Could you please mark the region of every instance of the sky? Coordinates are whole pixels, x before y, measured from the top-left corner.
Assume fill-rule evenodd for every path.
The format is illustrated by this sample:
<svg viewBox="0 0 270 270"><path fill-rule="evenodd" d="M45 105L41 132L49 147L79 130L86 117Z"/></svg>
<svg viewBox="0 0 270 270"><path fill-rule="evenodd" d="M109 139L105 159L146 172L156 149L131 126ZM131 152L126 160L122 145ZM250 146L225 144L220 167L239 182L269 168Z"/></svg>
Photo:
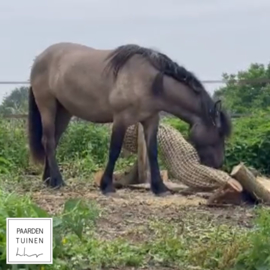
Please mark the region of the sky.
<svg viewBox="0 0 270 270"><path fill-rule="evenodd" d="M166 54L172 59L196 74L200 80L215 80L222 79L222 73L234 73L238 71L247 69L252 62L268 64L270 53L270 36L269 32L270 22L270 0L145 0L48 0L44 1L30 0L9 0L0 2L0 81L28 81L31 66L36 55L40 53L48 46L54 43L64 41L81 43L92 47L104 49L112 49L123 44L132 43L157 49ZM6 94L19 85L0 85L0 102ZM206 89L211 93L222 84L206 84Z"/></svg>

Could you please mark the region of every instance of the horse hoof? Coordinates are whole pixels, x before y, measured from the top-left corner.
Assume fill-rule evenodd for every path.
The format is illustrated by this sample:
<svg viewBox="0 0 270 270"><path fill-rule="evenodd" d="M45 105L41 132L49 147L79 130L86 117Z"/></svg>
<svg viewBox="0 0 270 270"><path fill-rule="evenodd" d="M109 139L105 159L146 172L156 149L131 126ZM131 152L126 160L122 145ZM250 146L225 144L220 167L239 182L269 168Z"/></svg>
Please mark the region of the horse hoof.
<svg viewBox="0 0 270 270"><path fill-rule="evenodd" d="M112 186L107 186L105 189L101 189L102 194L106 196L111 196L115 194L116 192L115 188Z"/></svg>
<svg viewBox="0 0 270 270"><path fill-rule="evenodd" d="M63 180L60 182L56 182L54 186L52 187L56 189L61 189L59 188L66 186L65 182Z"/></svg>
<svg viewBox="0 0 270 270"><path fill-rule="evenodd" d="M58 189L64 186L66 186L66 184L61 178L60 180L57 178L48 178L43 182L49 187L50 187L54 189Z"/></svg>
<svg viewBox="0 0 270 270"><path fill-rule="evenodd" d="M60 189L62 187L66 186L65 182L63 180L61 183L57 184L51 188L55 189Z"/></svg>
<svg viewBox="0 0 270 270"><path fill-rule="evenodd" d="M108 198L114 198L118 197L118 194L115 192L110 192L106 193L103 193L104 196Z"/></svg>
<svg viewBox="0 0 270 270"><path fill-rule="evenodd" d="M172 194L171 193L170 191L165 191L157 194L154 194L158 197L166 197Z"/></svg>
<svg viewBox="0 0 270 270"><path fill-rule="evenodd" d="M152 191L156 196L163 197L170 195L171 195L171 191L162 183L163 184L157 187L152 186L154 187L152 187Z"/></svg>
<svg viewBox="0 0 270 270"><path fill-rule="evenodd" d="M48 178L43 179L43 183L47 186L50 186L50 177L46 177Z"/></svg>

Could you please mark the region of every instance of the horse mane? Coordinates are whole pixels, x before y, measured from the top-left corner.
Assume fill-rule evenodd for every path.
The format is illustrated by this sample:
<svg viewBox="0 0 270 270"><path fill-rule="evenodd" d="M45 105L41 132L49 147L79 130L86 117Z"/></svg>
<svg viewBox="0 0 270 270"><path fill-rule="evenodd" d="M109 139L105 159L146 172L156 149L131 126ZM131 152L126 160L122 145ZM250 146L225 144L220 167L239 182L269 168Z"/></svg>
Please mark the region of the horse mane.
<svg viewBox="0 0 270 270"><path fill-rule="evenodd" d="M154 67L162 73L173 78L178 81L192 88L196 92L206 91L203 86L201 82L197 79L195 75L186 69L182 66L180 66L166 55L153 49L143 47L133 44L126 44L118 47L109 54L106 60L110 59L106 67L112 70L116 79L119 72L130 58L137 54L148 60Z"/></svg>
<svg viewBox="0 0 270 270"><path fill-rule="evenodd" d="M213 108L215 103L206 90L203 85L201 81L191 72L182 66L179 66L176 62L172 60L166 55L153 49L142 47L138 45L134 44L126 44L118 47L111 52L105 60L109 60L105 68L106 69L113 72L114 78L115 80L117 77L119 72L127 62L131 58L135 55L139 55L147 60L163 75L169 76L192 89L196 94L198 94L201 101L202 110L205 116L205 120L208 124L211 121L209 113ZM221 111L222 117L223 130L224 134L230 134L230 122L229 118L225 112Z"/></svg>

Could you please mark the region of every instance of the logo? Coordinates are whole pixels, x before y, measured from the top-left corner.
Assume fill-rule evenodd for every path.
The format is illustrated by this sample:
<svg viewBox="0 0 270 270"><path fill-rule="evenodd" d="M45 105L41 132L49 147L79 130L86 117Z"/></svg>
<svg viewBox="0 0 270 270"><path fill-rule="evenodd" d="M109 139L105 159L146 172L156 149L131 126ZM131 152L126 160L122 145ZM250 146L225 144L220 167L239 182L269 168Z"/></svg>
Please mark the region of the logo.
<svg viewBox="0 0 270 270"><path fill-rule="evenodd" d="M53 218L7 218L6 221L7 234L6 251L6 264L53 264Z"/></svg>

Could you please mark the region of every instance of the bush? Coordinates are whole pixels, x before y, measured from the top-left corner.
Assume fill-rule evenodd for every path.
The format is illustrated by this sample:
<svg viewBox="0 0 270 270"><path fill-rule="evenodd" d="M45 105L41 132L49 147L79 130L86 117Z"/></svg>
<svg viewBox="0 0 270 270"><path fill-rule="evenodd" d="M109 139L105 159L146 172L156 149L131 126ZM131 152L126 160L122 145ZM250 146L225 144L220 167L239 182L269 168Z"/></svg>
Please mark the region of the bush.
<svg viewBox="0 0 270 270"><path fill-rule="evenodd" d="M66 131L61 138L57 151L57 158L59 165L65 168L63 172L66 177L86 177L100 169L103 169L107 161L109 150L109 141L110 139L108 127L102 125L98 125L88 122L71 122ZM18 174L18 170L22 173L34 170L29 161L29 154L25 121L21 120L13 120L9 121L5 119L0 119L0 174ZM132 164L134 160L134 155L131 155L125 158L119 158L116 165L116 169L122 168Z"/></svg>
<svg viewBox="0 0 270 270"><path fill-rule="evenodd" d="M108 158L109 139L110 139L107 127L90 123L80 122L72 122L61 139L57 152L58 162L63 166L68 166L73 175L71 176L80 176L84 177L104 167ZM226 144L226 157L224 165L224 170L230 172L233 166L237 165L239 162L243 162L267 175L270 175L270 118L267 112L258 112L252 116L233 119L233 133ZM0 120L0 174L4 174L26 170L29 164L29 158L28 147L26 139L25 122L17 120L8 122L7 120ZM182 133L186 138L188 134L188 125L182 121L176 118L165 118L161 122L171 125ZM120 159L117 163L117 169L122 168L127 165L131 165L134 160L134 154L128 158ZM162 158L160 160L161 169L163 167ZM65 174L68 171L64 170Z"/></svg>
<svg viewBox="0 0 270 270"><path fill-rule="evenodd" d="M77 158L83 159L91 157L93 163L98 166L103 166L107 159L108 150L109 144L109 137L108 130L106 127L99 125L95 125L91 123L85 122L71 122L66 133L64 133L59 146L58 157L60 161L68 161Z"/></svg>
<svg viewBox="0 0 270 270"><path fill-rule="evenodd" d="M241 161L246 163L246 165L250 166L255 168L264 174L269 175L270 173L270 165L269 161L270 157L270 118L267 112L258 112L252 116L240 118L234 120L233 128L234 128L232 136L227 144L226 157L224 166L227 171L230 171L234 165L237 165Z"/></svg>
<svg viewBox="0 0 270 270"><path fill-rule="evenodd" d="M17 120L9 122L8 120L0 120L0 173L8 173L27 168L28 164L29 156L27 143L25 133L25 129L26 127L24 121Z"/></svg>
<svg viewBox="0 0 270 270"><path fill-rule="evenodd" d="M60 141L59 146L57 150L57 156L59 163L66 164L70 170L64 170L64 174L71 173L70 177L79 177L77 176L85 177L96 171L100 168L105 166L105 162L107 161L109 142L109 138L108 129L103 126L85 122L71 122L67 130L63 135Z"/></svg>

